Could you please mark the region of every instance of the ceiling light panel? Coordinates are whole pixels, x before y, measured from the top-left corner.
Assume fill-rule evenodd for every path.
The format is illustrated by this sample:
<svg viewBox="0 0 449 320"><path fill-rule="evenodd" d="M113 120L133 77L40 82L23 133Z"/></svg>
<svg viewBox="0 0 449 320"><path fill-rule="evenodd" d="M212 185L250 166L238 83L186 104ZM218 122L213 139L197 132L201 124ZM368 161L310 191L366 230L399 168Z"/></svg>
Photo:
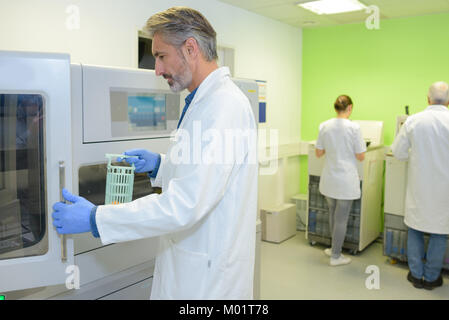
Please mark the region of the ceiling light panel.
<svg viewBox="0 0 449 320"><path fill-rule="evenodd" d="M317 0L319 1L314 1L303 3L298 3L298 6L313 12L320 15L327 14L335 14L349 12L358 11L366 9L366 6L358 1L354 0Z"/></svg>

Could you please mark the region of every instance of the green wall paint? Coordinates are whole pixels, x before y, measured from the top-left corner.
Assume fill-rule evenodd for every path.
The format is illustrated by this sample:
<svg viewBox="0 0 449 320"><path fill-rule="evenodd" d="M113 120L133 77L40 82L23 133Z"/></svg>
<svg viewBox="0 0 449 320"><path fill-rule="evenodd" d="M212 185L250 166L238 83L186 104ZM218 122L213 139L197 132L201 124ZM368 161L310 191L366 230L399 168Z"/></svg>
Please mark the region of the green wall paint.
<svg viewBox="0 0 449 320"><path fill-rule="evenodd" d="M449 42L448 38L449 24L449 14L438 14L418 17L386 20L381 20L379 30L368 30L364 23L309 29L303 29L303 60L301 138L306 141L316 140L320 123L334 116L333 103L339 94L348 94L353 99L354 109L351 119L358 120L384 120L384 144L389 145L393 142L397 115L404 114L406 105L410 105L410 113L416 113L423 110L427 105L427 89L435 81L449 81ZM307 193L307 157L301 157L301 193Z"/></svg>
<svg viewBox="0 0 449 320"><path fill-rule="evenodd" d="M300 156L300 193L303 194L308 194L308 157L306 156Z"/></svg>

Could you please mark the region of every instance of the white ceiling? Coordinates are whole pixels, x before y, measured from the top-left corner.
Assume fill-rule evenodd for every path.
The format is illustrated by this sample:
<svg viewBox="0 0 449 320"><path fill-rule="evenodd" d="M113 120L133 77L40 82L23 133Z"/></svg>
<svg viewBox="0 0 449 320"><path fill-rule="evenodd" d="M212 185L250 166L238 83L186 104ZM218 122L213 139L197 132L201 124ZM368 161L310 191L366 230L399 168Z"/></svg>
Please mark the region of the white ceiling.
<svg viewBox="0 0 449 320"><path fill-rule="evenodd" d="M309 2L313 0L218 0L220 1L285 23L298 27L306 28L308 27L327 26L340 24L364 22L370 14L364 11L329 15L318 15L295 5L299 3ZM367 6L374 5L379 8L380 16L381 20L384 19L449 12L449 0L361 0L359 1Z"/></svg>

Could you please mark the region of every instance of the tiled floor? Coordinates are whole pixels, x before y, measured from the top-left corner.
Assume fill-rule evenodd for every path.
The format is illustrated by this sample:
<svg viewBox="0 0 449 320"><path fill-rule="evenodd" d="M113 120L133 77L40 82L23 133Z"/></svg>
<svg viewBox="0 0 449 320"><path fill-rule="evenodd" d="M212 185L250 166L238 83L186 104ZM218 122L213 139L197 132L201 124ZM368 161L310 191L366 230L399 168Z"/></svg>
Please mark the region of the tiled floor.
<svg viewBox="0 0 449 320"><path fill-rule="evenodd" d="M449 299L449 277L447 271L443 273L444 285L431 291L423 289L415 289L406 279L408 269L405 264L391 264L390 259L382 254L382 243L378 242L373 243L355 256L346 253L352 260L351 264L343 266L329 267L329 259L323 252L325 247L318 244L312 247L305 238L304 232L298 231L296 235L280 244L276 244L262 241L261 250L261 299L272 300L335 299L375 300L380 299ZM376 289L375 272L371 271L366 272L370 265L372 269L377 270L379 289ZM367 289L366 282L370 285L372 289Z"/></svg>

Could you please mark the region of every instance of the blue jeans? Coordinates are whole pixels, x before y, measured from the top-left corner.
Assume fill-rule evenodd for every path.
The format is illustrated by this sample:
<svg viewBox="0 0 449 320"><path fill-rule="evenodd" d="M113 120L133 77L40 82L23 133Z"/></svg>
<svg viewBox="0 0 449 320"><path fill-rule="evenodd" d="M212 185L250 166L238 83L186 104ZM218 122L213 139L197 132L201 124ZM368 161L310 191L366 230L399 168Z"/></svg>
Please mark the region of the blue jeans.
<svg viewBox="0 0 449 320"><path fill-rule="evenodd" d="M437 234L430 234L427 250L425 253L424 242L424 232L409 228L408 231L407 252L408 264L413 277L420 279L424 278L425 281L431 282L436 280L440 275L443 264L447 243L447 235ZM426 259L425 264L423 261L424 257Z"/></svg>

